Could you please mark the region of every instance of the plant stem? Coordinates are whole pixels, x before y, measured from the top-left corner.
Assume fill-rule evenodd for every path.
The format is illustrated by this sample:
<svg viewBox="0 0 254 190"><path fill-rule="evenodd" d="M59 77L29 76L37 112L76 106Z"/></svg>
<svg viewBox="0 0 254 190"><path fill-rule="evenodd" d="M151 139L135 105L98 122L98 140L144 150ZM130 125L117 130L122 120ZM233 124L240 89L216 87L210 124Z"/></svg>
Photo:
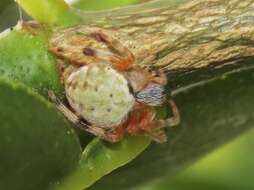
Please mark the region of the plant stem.
<svg viewBox="0 0 254 190"><path fill-rule="evenodd" d="M117 39L134 53L137 63L161 68L166 71L190 70L207 67L222 66L228 64L236 63L254 56L254 0L237 1L233 0L194 0L194 1L168 2L168 6L164 5L160 7L154 4L154 7L146 5L122 9L118 9L111 12L106 11L100 14L96 18L96 13L90 14L85 12L82 14L85 19L90 18L91 25L107 29L109 34ZM147 4L153 5L152 2Z"/></svg>

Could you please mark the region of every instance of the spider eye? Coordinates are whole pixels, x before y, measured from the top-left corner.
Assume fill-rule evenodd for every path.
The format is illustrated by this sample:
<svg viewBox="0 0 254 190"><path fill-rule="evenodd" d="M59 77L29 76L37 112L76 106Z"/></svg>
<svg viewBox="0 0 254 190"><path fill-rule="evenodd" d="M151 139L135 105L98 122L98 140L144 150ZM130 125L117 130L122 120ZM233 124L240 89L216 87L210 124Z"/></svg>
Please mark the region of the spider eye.
<svg viewBox="0 0 254 190"><path fill-rule="evenodd" d="M148 86L135 94L135 97L138 102L146 104L153 106L157 106L162 104L165 96L164 89L164 87L157 84L149 84Z"/></svg>

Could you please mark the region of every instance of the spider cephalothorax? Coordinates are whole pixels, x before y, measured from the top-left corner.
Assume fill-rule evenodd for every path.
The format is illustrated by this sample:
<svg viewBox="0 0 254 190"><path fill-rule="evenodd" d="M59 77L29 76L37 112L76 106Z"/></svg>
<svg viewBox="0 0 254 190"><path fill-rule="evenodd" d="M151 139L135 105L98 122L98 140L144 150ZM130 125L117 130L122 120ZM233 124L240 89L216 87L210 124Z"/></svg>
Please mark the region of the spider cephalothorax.
<svg viewBox="0 0 254 190"><path fill-rule="evenodd" d="M163 142L167 139L162 128L168 125L172 126L179 123L179 116L177 108L172 100L169 101L173 111L173 117L162 121L155 121L156 112L153 108L167 102L164 93L164 87L167 83L166 75L158 71L150 71L135 64L135 59L133 54L117 40L104 33L102 29L91 27L85 27L79 26L58 32L51 38L49 50L58 57L59 63L59 68L65 88L66 95L69 105L65 106L54 96L53 92L49 92L50 96L67 118L83 129L105 140L112 142L117 142L121 140L125 134L134 135L147 134L155 140L159 142Z"/></svg>

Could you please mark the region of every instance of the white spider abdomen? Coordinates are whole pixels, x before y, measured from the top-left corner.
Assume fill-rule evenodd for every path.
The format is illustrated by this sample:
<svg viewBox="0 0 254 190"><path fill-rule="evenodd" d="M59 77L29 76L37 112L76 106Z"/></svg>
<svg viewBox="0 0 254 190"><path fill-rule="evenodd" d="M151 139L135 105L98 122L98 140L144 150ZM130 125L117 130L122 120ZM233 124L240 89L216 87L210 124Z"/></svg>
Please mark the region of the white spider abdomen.
<svg viewBox="0 0 254 190"><path fill-rule="evenodd" d="M91 123L95 125L107 128L120 124L121 122L132 108L134 104L135 100L133 96L130 92L128 87L128 83L124 76L115 70L105 63L98 63L84 66L79 68L71 73L65 80L65 85L66 95L71 107L80 115L86 120Z"/></svg>

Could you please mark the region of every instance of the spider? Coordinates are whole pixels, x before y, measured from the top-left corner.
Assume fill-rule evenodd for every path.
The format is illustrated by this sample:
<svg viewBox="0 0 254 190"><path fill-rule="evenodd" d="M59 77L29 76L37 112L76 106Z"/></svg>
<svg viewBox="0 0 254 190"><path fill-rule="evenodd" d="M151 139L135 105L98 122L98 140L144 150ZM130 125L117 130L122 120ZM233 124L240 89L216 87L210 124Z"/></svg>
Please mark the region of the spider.
<svg viewBox="0 0 254 190"><path fill-rule="evenodd" d="M78 127L104 140L111 142L118 142L123 139L125 134L133 136L138 135L147 135L157 142L161 143L167 140L164 130L165 127L178 125L180 121L180 116L176 105L173 100L166 100L164 92L164 88L167 83L167 79L165 74L159 71L151 71L135 63L135 57L131 51L123 45L116 39L107 34L104 30L94 27L88 27L76 26L76 27L63 30L54 34L51 38L49 45L49 51L57 57L58 61L58 68L61 74L61 78L65 88L65 92L68 103L66 105L56 97L53 91L49 91L49 97L55 104L59 111L63 113L68 119ZM172 111L172 116L164 120L155 120L156 113L155 108L165 103L170 104Z"/></svg>

